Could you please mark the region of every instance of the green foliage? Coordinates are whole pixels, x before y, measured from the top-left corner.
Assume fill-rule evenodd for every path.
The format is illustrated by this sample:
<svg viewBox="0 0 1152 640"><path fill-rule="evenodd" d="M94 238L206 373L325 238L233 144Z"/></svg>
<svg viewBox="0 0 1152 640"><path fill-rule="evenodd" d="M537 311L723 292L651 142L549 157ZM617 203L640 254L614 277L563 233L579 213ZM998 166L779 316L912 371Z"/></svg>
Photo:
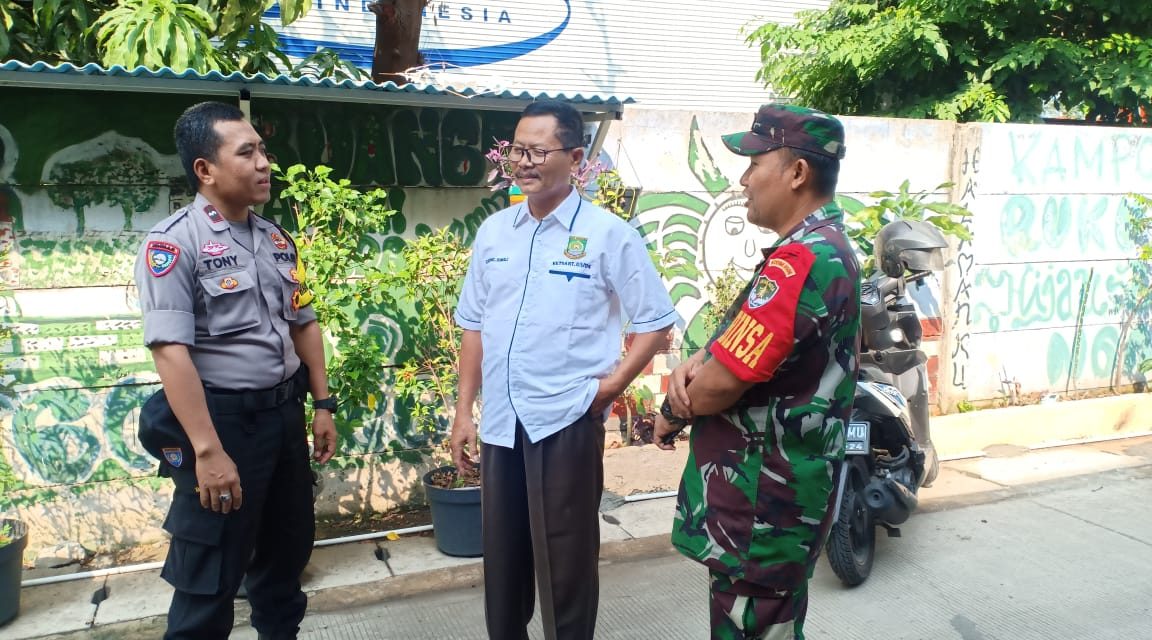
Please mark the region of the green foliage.
<svg viewBox="0 0 1152 640"><path fill-rule="evenodd" d="M412 305L414 316L406 322L412 328L408 337L412 355L401 363L395 373L394 389L398 397L410 399L412 423L419 430L431 435L442 433L450 425L454 408L462 330L454 322L453 311L458 301L472 252L446 227L409 241L401 253L403 263L382 276L381 285L389 294L393 307Z"/></svg>
<svg viewBox="0 0 1152 640"><path fill-rule="evenodd" d="M13 529L11 525L7 523L2 524L4 525L0 525L0 547L6 546L14 541Z"/></svg>
<svg viewBox="0 0 1152 640"><path fill-rule="evenodd" d="M387 205L387 193L381 189L362 192L352 188L348 179L333 181L330 176L333 169L322 165L310 170L300 164L284 170L274 165L273 170L277 178L287 183L280 197L289 201L299 230L294 236L301 260L308 270L299 277L313 296L312 304L321 325L335 344L328 368L331 389L348 407L374 410L381 401L387 371L380 342L363 330L363 319L356 314L361 307L376 308L388 298L381 284L385 277L385 270L364 240L369 234L385 228L394 212ZM364 411L342 410L334 415L342 434L348 434L358 426L355 422Z"/></svg>
<svg viewBox="0 0 1152 640"><path fill-rule="evenodd" d="M971 402L967 400L963 400L958 402L956 406L958 413L964 413L971 412L975 410L975 406Z"/></svg>
<svg viewBox="0 0 1152 640"><path fill-rule="evenodd" d="M1130 329L1136 316L1142 313L1146 314L1147 302L1152 296L1152 270L1149 266L1149 262L1152 258L1152 213L1152 198L1139 194L1132 193L1127 196L1128 219L1127 223L1129 236L1137 246L1138 253L1126 285L1125 299L1129 304L1123 327L1116 366L1119 370L1121 357L1125 350ZM1152 371L1152 358L1146 358L1136 364L1136 370L1143 375Z"/></svg>
<svg viewBox="0 0 1152 640"><path fill-rule="evenodd" d="M796 25L765 24L747 35L750 42L759 45L764 65L757 76L774 90L801 103L835 113L850 115L883 115L966 121L1036 121L1046 105L1064 113L1079 113L1095 121L1148 123L1143 112L1152 98L1152 4L1113 0L936 0L833 0L827 10L802 12Z"/></svg>
<svg viewBox="0 0 1152 640"><path fill-rule="evenodd" d="M71 62L78 65L94 62L107 66L190 69L203 73L212 70L230 73L281 75L366 79L367 74L325 47L294 66L280 49L277 31L260 19L268 3L264 0L122 0L118 2L74 0L0 0L0 18L6 30L0 36L0 59L13 59L29 63L42 60L50 63ZM310 11L313 0L280 0L281 24L289 25Z"/></svg>
<svg viewBox="0 0 1152 640"><path fill-rule="evenodd" d="M96 59L95 38L91 31L92 25L101 14L115 6L115 2L96 2L84 0L37 0L33 2L8 0L0 0L0 22L4 27L0 34L0 60L13 59L29 63L41 60L52 63L71 61L82 64Z"/></svg>
<svg viewBox="0 0 1152 640"><path fill-rule="evenodd" d="M213 16L200 7L171 0L123 0L116 8L103 14L93 25L97 34L97 46L102 55L102 63L107 66L118 65L131 68L141 64L150 68L168 66L178 70L189 69L204 72L218 65L216 51L209 39L209 34L216 33L217 23Z"/></svg>
<svg viewBox="0 0 1152 640"><path fill-rule="evenodd" d="M726 312L740 294L747 283L733 263L729 262L721 273L706 286L709 302L701 311L704 316L704 325L708 334L713 334L720 325Z"/></svg>
<svg viewBox="0 0 1152 640"><path fill-rule="evenodd" d="M874 265L873 242L876 236L885 225L896 220L917 220L929 222L940 229L947 236L952 236L962 240L971 240L971 233L963 222L972 213L965 206L939 201L927 201L937 192L951 188L953 183L945 182L930 190L911 193L909 180L905 180L900 186L898 192L878 191L868 194L872 198L878 199L875 204L865 207L854 213L846 213L846 233L865 257L861 266L863 273L869 273Z"/></svg>

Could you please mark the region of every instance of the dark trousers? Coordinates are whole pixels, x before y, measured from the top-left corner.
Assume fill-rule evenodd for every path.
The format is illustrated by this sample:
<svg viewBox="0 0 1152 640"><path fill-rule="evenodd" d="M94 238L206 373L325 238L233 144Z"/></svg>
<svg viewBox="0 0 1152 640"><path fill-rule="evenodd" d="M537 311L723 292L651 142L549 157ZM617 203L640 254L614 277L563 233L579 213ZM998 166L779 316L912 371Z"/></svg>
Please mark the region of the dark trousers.
<svg viewBox="0 0 1152 640"><path fill-rule="evenodd" d="M234 625L234 598L243 579L252 611L251 622L264 638L295 638L308 601L301 588L300 577L311 555L315 529L311 474L302 395L297 395L276 406L245 410L233 398L208 394L209 409L224 448L237 467L243 492L243 508L225 515L201 507L196 490L195 459L189 447L183 452L179 467L168 466L175 485L174 499L164 526L173 535L162 575L175 589L168 616L167 640L211 640L228 637ZM146 405L140 420L174 420L165 400L157 406Z"/></svg>
<svg viewBox="0 0 1152 640"><path fill-rule="evenodd" d="M538 581L544 635L549 640L591 640L594 634L598 605L598 560L600 540L598 512L603 486L603 466L604 420L599 416L586 415L559 432L533 445L518 422L516 426L517 437L514 449L484 444L481 459L486 624L491 640L528 640L527 626L533 616L535 588Z"/></svg>

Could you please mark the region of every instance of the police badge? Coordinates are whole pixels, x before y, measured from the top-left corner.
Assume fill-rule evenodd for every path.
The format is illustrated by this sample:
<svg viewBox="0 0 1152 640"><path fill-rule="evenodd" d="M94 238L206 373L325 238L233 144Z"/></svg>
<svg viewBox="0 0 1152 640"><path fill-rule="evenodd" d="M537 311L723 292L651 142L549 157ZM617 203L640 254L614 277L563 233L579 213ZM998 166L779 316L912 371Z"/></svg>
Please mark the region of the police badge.
<svg viewBox="0 0 1152 640"><path fill-rule="evenodd" d="M162 452L165 459L170 465L177 468L181 466L183 460L181 448L163 448Z"/></svg>
<svg viewBox="0 0 1152 640"><path fill-rule="evenodd" d="M150 273L155 277L162 277L171 271L176 264L180 254L180 248L176 245L168 242L152 240L146 244L146 260Z"/></svg>

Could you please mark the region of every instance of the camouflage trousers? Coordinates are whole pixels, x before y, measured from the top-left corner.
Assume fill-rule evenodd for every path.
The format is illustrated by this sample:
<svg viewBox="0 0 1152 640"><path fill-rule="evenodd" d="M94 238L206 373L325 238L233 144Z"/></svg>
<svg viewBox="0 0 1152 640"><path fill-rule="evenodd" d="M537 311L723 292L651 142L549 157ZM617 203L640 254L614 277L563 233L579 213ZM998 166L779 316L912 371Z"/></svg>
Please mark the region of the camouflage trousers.
<svg viewBox="0 0 1152 640"><path fill-rule="evenodd" d="M807 610L808 598L806 583L799 591L791 592L779 591L739 580L733 580L730 576L713 571L711 575L710 598L711 640L804 640L803 625Z"/></svg>

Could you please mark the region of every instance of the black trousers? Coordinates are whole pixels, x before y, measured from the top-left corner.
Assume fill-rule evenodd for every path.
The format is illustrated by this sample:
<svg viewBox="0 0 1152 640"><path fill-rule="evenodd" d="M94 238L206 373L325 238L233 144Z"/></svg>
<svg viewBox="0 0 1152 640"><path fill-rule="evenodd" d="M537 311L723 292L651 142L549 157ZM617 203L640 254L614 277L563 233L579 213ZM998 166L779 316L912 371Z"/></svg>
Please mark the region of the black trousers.
<svg viewBox="0 0 1152 640"><path fill-rule="evenodd" d="M201 507L196 490L195 459L190 446L181 453L178 467L164 462L176 486L173 501L163 527L173 536L162 575L175 589L168 616L167 640L210 640L228 638L234 623L234 598L243 579L252 609L251 623L262 636L276 639L295 638L308 603L299 579L311 555L315 531L312 484L302 391L276 405L246 409L236 396L208 395L209 409L223 447L236 464L243 492L243 507L226 515ZM146 424L177 424L162 393L144 406L141 417L142 438Z"/></svg>
<svg viewBox="0 0 1152 640"><path fill-rule="evenodd" d="M536 581L539 587L541 614L545 636L548 640L591 640L594 635L598 606L598 561L600 542L598 510L603 487L603 446L605 434L603 417L586 415L559 432L533 445L518 421L516 426L517 438L513 448L484 444L481 459L486 624L491 640L528 640L527 626L533 616Z"/></svg>

